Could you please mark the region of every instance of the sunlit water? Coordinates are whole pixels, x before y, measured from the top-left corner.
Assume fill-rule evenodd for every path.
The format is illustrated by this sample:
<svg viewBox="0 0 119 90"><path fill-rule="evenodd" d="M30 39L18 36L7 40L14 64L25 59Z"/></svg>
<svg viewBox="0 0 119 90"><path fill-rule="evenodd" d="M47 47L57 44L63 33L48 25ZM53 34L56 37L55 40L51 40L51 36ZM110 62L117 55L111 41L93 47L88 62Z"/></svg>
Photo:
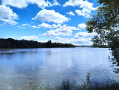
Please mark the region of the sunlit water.
<svg viewBox="0 0 119 90"><path fill-rule="evenodd" d="M67 79L72 83L76 85L78 85L82 83L82 79L83 80L85 81L87 73L90 73L91 79L94 80L98 81L102 81L109 78L118 79L119 74L113 72L112 62L110 61L109 61L108 57L110 56L110 52L108 48L41 48L39 49L18 49L4 50L0 51L0 90L8 90L8 87L12 86L14 89L14 90L18 90L16 89L15 88L18 88L22 87L22 88L26 87L29 82L34 82L38 84L39 85L47 84L50 87L54 87L60 85L60 84L62 81Z"/></svg>

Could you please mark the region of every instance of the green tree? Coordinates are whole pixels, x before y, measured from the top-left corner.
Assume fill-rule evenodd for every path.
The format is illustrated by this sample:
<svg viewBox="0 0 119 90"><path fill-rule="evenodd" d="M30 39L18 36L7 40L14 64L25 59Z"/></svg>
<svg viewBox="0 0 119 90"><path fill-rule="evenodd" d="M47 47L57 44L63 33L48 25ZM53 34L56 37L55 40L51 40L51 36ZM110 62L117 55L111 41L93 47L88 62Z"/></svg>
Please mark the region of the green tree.
<svg viewBox="0 0 119 90"><path fill-rule="evenodd" d="M16 40L11 38L5 39L0 38L0 48L47 48L60 47L76 47L72 44L68 44L58 43L52 43L52 41L50 40L47 42L45 42L43 43L31 40L30 41L28 40Z"/></svg>
<svg viewBox="0 0 119 90"><path fill-rule="evenodd" d="M96 36L92 39L94 39L93 42L98 41L100 41L96 43L99 43L103 45L107 43L110 47L113 45L113 42L118 41L119 41L118 35L119 37L119 30L118 32L119 26L119 1L117 0L98 0L98 2L100 5L99 7L98 5L97 14L98 15L94 15L89 21L87 21L86 29L90 32L95 32L99 35L97 36ZM114 46L117 47L117 45ZM119 48L119 45L118 46Z"/></svg>
<svg viewBox="0 0 119 90"><path fill-rule="evenodd" d="M99 2L100 6L98 6L97 10L97 14L95 15L90 19L89 20L88 22L87 20L86 28L90 33L93 32L97 33L98 35L93 38L92 40L94 43L94 47L95 45L99 45L102 44L100 45L108 44L112 51L112 55L114 56L114 60L115 58L117 62L117 65L119 65L119 1L117 0L98 0L98 4Z"/></svg>

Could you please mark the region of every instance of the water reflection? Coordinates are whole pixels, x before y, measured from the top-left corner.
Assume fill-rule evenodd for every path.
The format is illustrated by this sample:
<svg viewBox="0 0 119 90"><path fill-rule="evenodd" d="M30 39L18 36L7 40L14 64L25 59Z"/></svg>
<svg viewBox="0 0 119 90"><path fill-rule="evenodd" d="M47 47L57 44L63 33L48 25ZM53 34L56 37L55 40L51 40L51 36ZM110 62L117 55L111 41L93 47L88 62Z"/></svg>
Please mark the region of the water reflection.
<svg viewBox="0 0 119 90"><path fill-rule="evenodd" d="M109 77L113 77L116 79L117 79L119 75L114 73L112 67L110 67L111 63L110 61L109 63L108 57L110 54L109 50L105 48L106 49L102 48L45 48L43 49L16 49L9 51L5 51L4 53L0 54L0 90L7 90L8 88L8 86L12 86L15 88L19 88L23 86L27 86L28 82L37 82L37 85L47 84L48 86L52 88L57 86L61 84L63 80L67 79L68 78L70 82L76 85L82 84L83 83L80 79L85 80L88 72L91 76L91 79L94 79L101 82L102 81L106 78ZM5 52L12 52L12 54L9 54Z"/></svg>
<svg viewBox="0 0 119 90"><path fill-rule="evenodd" d="M28 84L21 87L17 89L19 90L79 90L80 87L80 90L81 90L81 88L84 90L88 90L88 87L89 89L92 82L90 78L91 77L89 72L88 74L87 72L86 79L86 80L81 79L79 80L83 82L83 84L81 85L77 85L77 86L73 83L70 82L69 79L64 79L61 83L61 84L57 86L52 88L50 87L45 83L43 83L39 85L38 84L37 82L30 81L27 83ZM8 86L8 90L13 90L15 88L16 89L14 86Z"/></svg>
<svg viewBox="0 0 119 90"><path fill-rule="evenodd" d="M38 85L37 82L31 82L33 81L29 82L25 87L25 85L17 89L15 87L15 90L119 90L119 82L117 80L111 79L110 78L106 79L102 82L91 80L91 76L89 72L88 74L87 72L86 79L87 80L79 79L84 83L79 85L75 85L75 83L70 82L69 79L66 79L62 81L60 85L57 86L52 88L47 85L46 83ZM14 87L12 86L8 86L8 90L14 90Z"/></svg>
<svg viewBox="0 0 119 90"><path fill-rule="evenodd" d="M112 57L109 57L109 59L112 63L112 67L114 68L114 72L117 73L119 73L119 66L118 68L119 64L119 49L118 48L115 48L111 49L111 51Z"/></svg>

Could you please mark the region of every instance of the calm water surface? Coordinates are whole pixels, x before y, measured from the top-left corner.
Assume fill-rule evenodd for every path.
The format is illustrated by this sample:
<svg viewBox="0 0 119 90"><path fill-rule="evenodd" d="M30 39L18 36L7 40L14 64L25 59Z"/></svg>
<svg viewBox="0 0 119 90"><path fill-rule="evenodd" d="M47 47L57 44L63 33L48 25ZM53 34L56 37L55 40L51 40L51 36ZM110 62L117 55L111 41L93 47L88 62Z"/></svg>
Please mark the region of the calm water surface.
<svg viewBox="0 0 119 90"><path fill-rule="evenodd" d="M85 81L87 73L90 73L91 77L91 79L98 81L104 81L104 79L109 78L118 79L119 75L118 73L114 73L113 71L112 62L107 58L110 56L110 52L108 48L42 48L40 49L16 49L4 50L0 51L0 90L8 90L8 87L11 86L15 88L24 87L30 82L37 82L38 85L46 84L50 87L54 87L60 84L63 80L68 79L69 79L70 82L76 85L78 85L82 83L82 79L83 80Z"/></svg>

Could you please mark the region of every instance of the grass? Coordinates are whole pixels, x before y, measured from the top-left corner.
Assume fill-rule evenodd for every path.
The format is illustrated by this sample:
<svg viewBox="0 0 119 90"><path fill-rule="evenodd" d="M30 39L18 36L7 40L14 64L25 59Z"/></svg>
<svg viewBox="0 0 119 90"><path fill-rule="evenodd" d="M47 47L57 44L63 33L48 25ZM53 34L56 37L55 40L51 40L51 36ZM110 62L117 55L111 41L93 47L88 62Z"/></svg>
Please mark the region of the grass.
<svg viewBox="0 0 119 90"><path fill-rule="evenodd" d="M83 84L78 86L77 86L70 84L69 80L64 80L61 84L61 85L54 88L51 88L46 85L45 84L40 86L39 88L36 83L36 85L32 84L34 83L29 83L27 89L26 90L119 90L119 82L115 80L109 79L102 83L97 82L95 81L91 81L90 79L90 75L88 72L86 79L86 81L83 81ZM11 88L7 89L10 90L14 90ZM23 90L25 89L17 89L19 90Z"/></svg>

